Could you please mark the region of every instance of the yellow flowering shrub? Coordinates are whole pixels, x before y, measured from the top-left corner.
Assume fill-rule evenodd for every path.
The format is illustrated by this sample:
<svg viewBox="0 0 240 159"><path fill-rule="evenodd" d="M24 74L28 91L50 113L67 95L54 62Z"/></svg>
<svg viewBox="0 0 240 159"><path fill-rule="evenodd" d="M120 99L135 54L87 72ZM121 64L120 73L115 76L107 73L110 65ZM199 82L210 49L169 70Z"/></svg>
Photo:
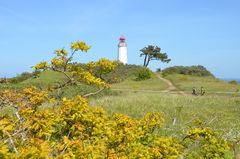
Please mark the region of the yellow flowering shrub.
<svg viewBox="0 0 240 159"><path fill-rule="evenodd" d="M8 105L12 106L15 106L18 100L18 99L22 97L22 95L17 93L16 91L15 91L4 90L0 91L0 108L6 106L10 106Z"/></svg>
<svg viewBox="0 0 240 159"><path fill-rule="evenodd" d="M198 156L202 156L207 159L217 158L218 159L223 159L225 158L225 154L229 151L230 148L228 143L227 142L227 141L222 138L215 132L210 128L193 128L188 131L186 136L184 139L184 143L187 148L190 149L188 153L186 154L187 158L195 158Z"/></svg>
<svg viewBox="0 0 240 159"><path fill-rule="evenodd" d="M110 72L114 70L118 64L118 62L109 60L107 59L102 59L98 60L100 61L87 63L84 67L81 65L75 62L73 62L73 58L76 53L80 51L83 52L87 52L91 47L84 42L82 41L77 41L73 43L72 42L69 53L66 49L59 49L54 51L55 56L52 58L50 63L44 61L34 66L35 70L41 70L39 71L50 70L61 73L68 79L62 82L61 82L54 86L49 86L49 90L60 89L69 85L80 85L84 83L88 85L92 85L96 86L99 90L99 92L93 92L87 94L89 95L93 95L100 92L101 89L102 90L109 87L109 84L102 78L102 74L105 74Z"/></svg>
<svg viewBox="0 0 240 159"><path fill-rule="evenodd" d="M49 66L48 62L44 61L42 62L41 62L37 64L34 66L32 67L36 70L44 70L48 69L50 65Z"/></svg>
<svg viewBox="0 0 240 159"><path fill-rule="evenodd" d="M94 85L99 87L103 87L107 88L108 86L108 84L102 80L103 79L98 78L91 73L87 71L83 70L85 69L80 68L76 67L78 68L73 68L72 74L74 78L75 79L81 82L83 82L89 85Z"/></svg>
<svg viewBox="0 0 240 159"><path fill-rule="evenodd" d="M80 51L84 52L82 51L87 52L91 47L84 42L82 41L78 41L76 42L71 44L71 49L74 50L82 50Z"/></svg>
<svg viewBox="0 0 240 159"><path fill-rule="evenodd" d="M32 86L33 87L23 89L23 94L22 92L23 98L28 98L31 104L36 105L42 104L47 98L48 95L47 92L43 91L38 91L36 87Z"/></svg>
<svg viewBox="0 0 240 159"><path fill-rule="evenodd" d="M71 99L63 98L60 101L56 102L57 106L48 108L42 108L42 104L51 102L45 92L41 92L34 87L31 87L19 92L19 98L12 98L12 103L16 103L16 112L19 116L7 116L0 118L0 136L1 142L0 155L5 156L10 156L13 158L35 158L39 157L60 158L111 158L144 157L149 158L152 156L161 156L181 154L182 150L176 146L176 150L173 146L169 147L165 146L163 153L160 145L179 145L173 140L164 140L158 135L153 133L155 129L160 127L163 122L162 114L158 113L149 113L142 119L134 119L126 115L116 113L111 116L107 115L101 107L90 108L85 98L78 96Z"/></svg>
<svg viewBox="0 0 240 159"><path fill-rule="evenodd" d="M0 94L5 94L4 98L7 98L9 103L13 103L16 110L15 114L11 116L6 116L0 117L0 158L80 158L107 158L111 159L120 158L165 158L176 159L180 157L193 158L199 157L202 158L224 158L224 156L229 149L227 142L219 136L210 128L195 128L188 131L184 139L162 136L154 130L160 129L164 122L163 115L158 112L148 113L141 119L135 119L125 115L115 113L109 116L105 112L101 107L90 107L86 99L80 96L77 96L71 99L63 98L59 100L50 99L46 92L39 91L36 87L25 88L22 92L6 91L0 92ZM42 107L48 103L55 106L46 108Z"/></svg>
<svg viewBox="0 0 240 159"><path fill-rule="evenodd" d="M94 75L102 79L103 79L103 75L107 74L113 71L119 64L119 62L117 61L113 61L103 58L101 58L101 59L95 62L91 62L86 64L88 69L89 70L94 73Z"/></svg>

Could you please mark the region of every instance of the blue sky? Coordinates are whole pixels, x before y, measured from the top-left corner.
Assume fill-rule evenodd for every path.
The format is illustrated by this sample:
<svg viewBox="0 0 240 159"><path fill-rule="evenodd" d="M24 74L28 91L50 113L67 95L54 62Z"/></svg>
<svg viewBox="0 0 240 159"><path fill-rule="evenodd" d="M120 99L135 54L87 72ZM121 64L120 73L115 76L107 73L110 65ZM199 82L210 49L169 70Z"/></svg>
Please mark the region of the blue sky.
<svg viewBox="0 0 240 159"><path fill-rule="evenodd" d="M154 70L159 67L163 68L176 65L203 65L209 69L215 76L222 78L240 78L240 19L240 1L236 0L138 0L90 0L86 1L80 0L27 0L23 1L15 0L8 0L6 1L0 0L0 77L11 77L26 71L33 71L30 67L42 60L49 60L53 56L52 52L56 49L64 47L67 49L70 43L77 40L83 40L93 47L87 54L84 53L75 58L76 61L83 62L94 61L103 57L115 60L117 57L117 48L118 40L121 35L125 35L128 46L129 63L134 64L142 64L143 59L139 57L139 50L144 47L150 44L157 45L162 48L162 51L167 53L172 60L169 64L165 64L155 61L150 64L150 68Z"/></svg>

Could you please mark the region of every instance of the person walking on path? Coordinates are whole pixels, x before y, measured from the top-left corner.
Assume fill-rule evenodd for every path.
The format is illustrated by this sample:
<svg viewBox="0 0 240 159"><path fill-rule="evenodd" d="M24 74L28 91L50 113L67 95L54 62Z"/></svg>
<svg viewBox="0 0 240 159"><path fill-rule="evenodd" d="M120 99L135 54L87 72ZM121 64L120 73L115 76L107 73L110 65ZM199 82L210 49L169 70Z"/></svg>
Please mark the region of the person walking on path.
<svg viewBox="0 0 240 159"><path fill-rule="evenodd" d="M201 95L202 97L205 93L204 87L202 85L201 88L201 93L200 91Z"/></svg>
<svg viewBox="0 0 240 159"><path fill-rule="evenodd" d="M195 87L193 87L192 91L192 95L193 95L197 96L197 91Z"/></svg>

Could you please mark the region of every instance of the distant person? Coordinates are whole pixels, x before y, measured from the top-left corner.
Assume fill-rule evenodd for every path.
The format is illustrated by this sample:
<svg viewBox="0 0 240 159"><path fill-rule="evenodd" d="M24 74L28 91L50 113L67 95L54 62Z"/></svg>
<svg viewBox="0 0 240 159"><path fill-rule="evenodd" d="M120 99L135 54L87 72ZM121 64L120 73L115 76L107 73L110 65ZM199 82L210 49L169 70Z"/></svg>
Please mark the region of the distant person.
<svg viewBox="0 0 240 159"><path fill-rule="evenodd" d="M201 90L201 95L202 97L205 93L204 87L202 85Z"/></svg>
<svg viewBox="0 0 240 159"><path fill-rule="evenodd" d="M192 95L197 95L197 91L195 87L193 87L192 91Z"/></svg>

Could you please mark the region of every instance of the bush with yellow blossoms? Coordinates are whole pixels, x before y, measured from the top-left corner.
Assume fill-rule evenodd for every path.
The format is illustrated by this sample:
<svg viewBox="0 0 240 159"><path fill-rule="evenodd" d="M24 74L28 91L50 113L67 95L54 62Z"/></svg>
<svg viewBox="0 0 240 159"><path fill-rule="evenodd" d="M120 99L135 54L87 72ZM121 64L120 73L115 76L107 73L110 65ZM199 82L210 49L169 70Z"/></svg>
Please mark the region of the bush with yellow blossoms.
<svg viewBox="0 0 240 159"><path fill-rule="evenodd" d="M111 115L107 115L105 111L100 107L90 107L86 99L80 96L78 96L68 99L64 97L60 100L56 100L48 97L47 93L39 90L34 87L27 88L20 92L8 91L2 91L1 94L5 101L14 105L15 113L10 116L6 116L0 117L0 158L86 158L166 158L170 158L174 159L179 158L223 158L229 150L228 144L224 139L219 136L210 128L194 128L189 130L183 139L179 138L174 138L170 136L162 136L155 131L161 128L164 122L163 115L158 112L148 113L141 119L135 119L126 115L115 113Z"/></svg>
<svg viewBox="0 0 240 159"><path fill-rule="evenodd" d="M87 97L85 96L94 95L109 87L109 84L102 78L102 74L106 74L114 70L115 68L118 64L118 62L109 60L107 59L100 59L99 61L86 64L87 68L73 61L73 58L77 53L82 52L88 52L88 51L91 47L87 44L86 43L81 41L78 41L71 44L70 50L69 52L65 49L59 49L54 51L55 56L52 59L50 63L46 61L43 61L36 65L32 67L36 70L44 71L45 70L50 70L61 73L66 77L66 80L61 82L57 85L51 86L50 90L59 89L71 85L76 85L80 86L84 83L88 85L96 86L99 89L95 92L92 92L82 96ZM93 67L95 71L92 71Z"/></svg>
<svg viewBox="0 0 240 159"><path fill-rule="evenodd" d="M183 142L187 148L188 149L187 158L197 158L198 156L202 156L207 159L217 158L218 159L224 159L227 152L229 151L230 147L229 143L210 128L206 127L207 128L193 128L187 132Z"/></svg>
<svg viewBox="0 0 240 159"><path fill-rule="evenodd" d="M86 64L88 70L94 74L95 76L101 78L99 79L106 80L104 79L104 75L105 75L113 71L119 64L119 62L117 61L113 61L103 58L101 58L101 59L95 62L90 62Z"/></svg>
<svg viewBox="0 0 240 159"><path fill-rule="evenodd" d="M142 119L137 120L125 115L119 114L114 114L109 117L101 107L97 107L93 108L89 107L87 100L79 96L77 96L71 99L63 98L59 101L49 98L46 93L38 90L34 87L25 89L21 92L13 92L14 96L12 99L5 96L10 102L15 104L16 112L13 116L5 116L0 118L0 154L1 158L85 158L123 158L148 157L146 158L156 157L177 156L181 154L183 150L183 146L171 138L164 138L154 133L154 131L162 126L164 120L161 113L149 113ZM54 104L55 106L44 108L46 104ZM12 91L4 91L8 94Z"/></svg>

